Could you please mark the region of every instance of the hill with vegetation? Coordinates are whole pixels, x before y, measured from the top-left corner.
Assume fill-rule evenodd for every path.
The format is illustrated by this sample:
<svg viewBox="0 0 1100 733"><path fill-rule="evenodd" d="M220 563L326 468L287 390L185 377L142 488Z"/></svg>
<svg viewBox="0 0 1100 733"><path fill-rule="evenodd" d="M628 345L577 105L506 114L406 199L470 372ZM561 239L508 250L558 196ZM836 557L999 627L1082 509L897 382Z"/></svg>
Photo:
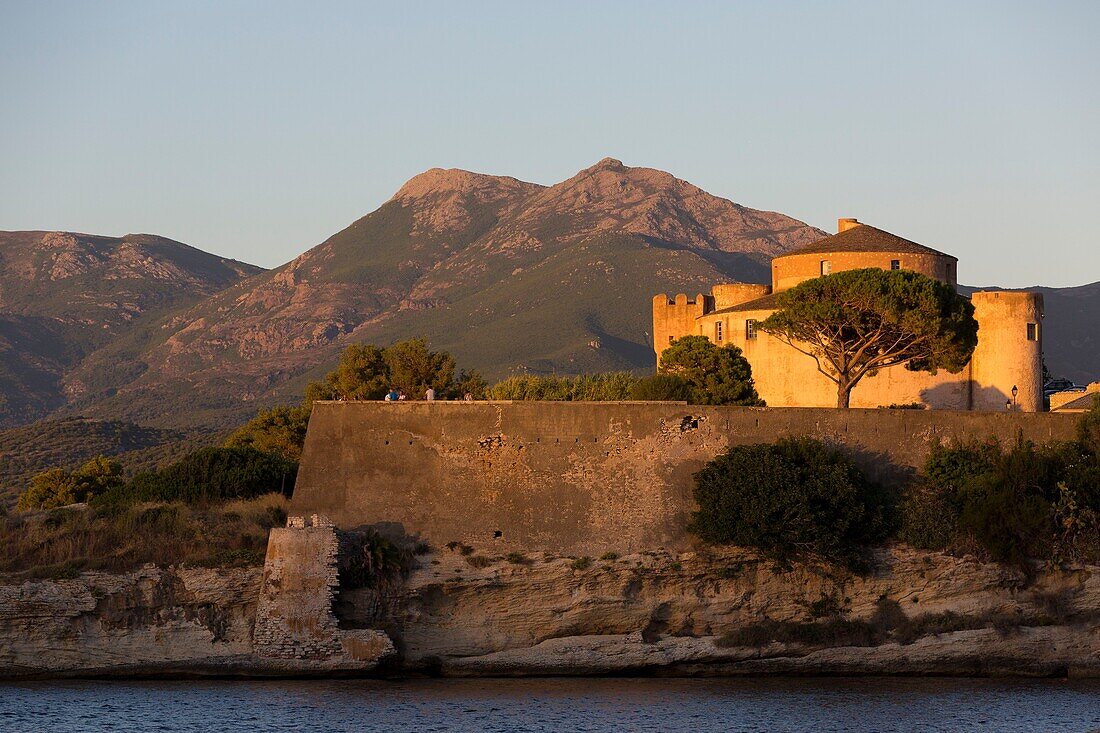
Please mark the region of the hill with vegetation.
<svg viewBox="0 0 1100 733"><path fill-rule="evenodd" d="M519 373L574 373L651 368L650 303L654 292L701 289L719 281L752 281L768 277L770 257L824 236L821 231L781 214L755 210L712 195L669 174L605 159L561 183L547 187L498 176L435 168L411 179L385 205L282 267L236 285L181 314L143 350L108 349L99 357L115 365L120 379L74 402L80 412L168 427L232 425L266 405L298 398L305 383L331 368L344 345L357 342L384 344L419 335L491 379Z"/></svg>
<svg viewBox="0 0 1100 733"><path fill-rule="evenodd" d="M228 430L264 408L299 400L306 383L325 375L349 343L373 343L382 346L419 335L492 381L515 375L568 375L616 371L643 373L652 368L650 302L654 293L700 292L717 282L768 282L770 258L825 236L823 232L782 214L746 208L659 170L629 167L609 157L553 186L458 170L431 169L409 180L387 203L283 266L267 272L149 234L116 238L53 232L0 232L0 428L80 415L182 432ZM1040 288L1046 297L1045 347L1051 372L1083 383L1100 377L1100 345L1092 327L1100 313L1100 283L1074 288Z"/></svg>
<svg viewBox="0 0 1100 733"><path fill-rule="evenodd" d="M170 312L193 305L243 278L259 273L260 268L210 254L166 238L141 234L117 238L73 233L20 231L0 233L0 427L23 424L38 419L86 394L99 392L103 384L135 377L136 371L122 372L109 360L86 364L86 359L101 348L128 339L144 340Z"/></svg>
<svg viewBox="0 0 1100 733"><path fill-rule="evenodd" d="M0 430L0 507L11 507L20 493L26 489L34 475L55 467L70 470L99 455L119 458L128 474L152 470L178 459L189 452L218 441L223 436L216 434L186 435L178 431L145 427L122 421L108 421L78 417L56 420L44 420L30 425Z"/></svg>

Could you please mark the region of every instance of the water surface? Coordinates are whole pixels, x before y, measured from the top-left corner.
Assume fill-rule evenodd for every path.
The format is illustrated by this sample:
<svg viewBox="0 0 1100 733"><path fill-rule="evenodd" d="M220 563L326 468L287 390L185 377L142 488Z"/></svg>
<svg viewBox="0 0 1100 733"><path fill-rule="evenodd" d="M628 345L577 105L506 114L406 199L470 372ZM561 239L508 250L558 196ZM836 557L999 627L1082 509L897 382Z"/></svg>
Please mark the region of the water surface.
<svg viewBox="0 0 1100 733"><path fill-rule="evenodd" d="M0 684L0 732L37 733L244 731L325 733L351 731L525 731L555 733L570 731L658 731L665 733L712 731L776 733L841 731L859 733L966 731L1048 733L1100 731L1100 681L1015 681L932 679L764 679L760 680L600 679L458 680L377 681L373 680L124 682L86 681Z"/></svg>

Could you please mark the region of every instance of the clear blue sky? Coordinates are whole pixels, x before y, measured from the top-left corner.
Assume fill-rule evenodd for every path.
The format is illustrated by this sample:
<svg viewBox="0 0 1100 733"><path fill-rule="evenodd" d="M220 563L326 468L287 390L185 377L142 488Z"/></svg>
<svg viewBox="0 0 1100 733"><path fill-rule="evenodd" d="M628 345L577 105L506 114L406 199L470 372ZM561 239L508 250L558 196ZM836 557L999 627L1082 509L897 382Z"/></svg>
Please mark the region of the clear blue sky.
<svg viewBox="0 0 1100 733"><path fill-rule="evenodd" d="M683 3L614 2L490 3L68 2L0 0L0 229L62 229L108 234L150 231L263 266L279 265L382 204L407 178L431 166L458 167L552 184L605 156L663 169L741 204L780 211L833 232L837 216L851 216L960 256L960 280L971 284L1070 285L1100 280L1100 2L929 2Z"/></svg>

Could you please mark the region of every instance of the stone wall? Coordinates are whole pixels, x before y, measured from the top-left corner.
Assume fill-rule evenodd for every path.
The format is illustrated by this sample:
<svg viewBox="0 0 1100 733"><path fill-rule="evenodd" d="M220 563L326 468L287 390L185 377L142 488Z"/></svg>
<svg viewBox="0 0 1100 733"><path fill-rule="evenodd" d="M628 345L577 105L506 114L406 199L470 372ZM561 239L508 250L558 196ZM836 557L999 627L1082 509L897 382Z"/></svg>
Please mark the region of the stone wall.
<svg viewBox="0 0 1100 733"><path fill-rule="evenodd" d="M271 529L261 586L253 639L255 653L260 657L291 660L308 667L347 669L369 669L394 652L392 643L384 632L372 630L341 630L333 610L333 602L339 586L339 562L340 542L335 526L324 517L315 514L310 517L290 516L286 528Z"/></svg>
<svg viewBox="0 0 1100 733"><path fill-rule="evenodd" d="M733 445L772 441L781 436L808 435L845 447L872 477L887 483L900 484L921 466L935 440L999 438L1010 442L1018 435L1039 442L1073 437L1077 415L889 410L768 409L677 405L670 403L437 402L315 404L292 505L294 515L325 514L343 529L371 524L439 547L455 541L480 546L487 541L500 550L544 551L597 556L608 551L623 553L659 548L688 549L693 541L685 530L692 510L692 475L706 462Z"/></svg>

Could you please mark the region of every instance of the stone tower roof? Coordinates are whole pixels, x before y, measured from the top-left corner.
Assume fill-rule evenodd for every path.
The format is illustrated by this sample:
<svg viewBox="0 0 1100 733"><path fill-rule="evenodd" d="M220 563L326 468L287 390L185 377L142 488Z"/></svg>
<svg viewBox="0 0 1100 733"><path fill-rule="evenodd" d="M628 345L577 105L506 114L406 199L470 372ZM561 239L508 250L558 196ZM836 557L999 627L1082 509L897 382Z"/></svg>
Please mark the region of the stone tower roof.
<svg viewBox="0 0 1100 733"><path fill-rule="evenodd" d="M805 246L790 251L779 257L819 253L852 252L892 252L933 255L957 259L952 256L866 224L858 224L837 234L827 237Z"/></svg>

